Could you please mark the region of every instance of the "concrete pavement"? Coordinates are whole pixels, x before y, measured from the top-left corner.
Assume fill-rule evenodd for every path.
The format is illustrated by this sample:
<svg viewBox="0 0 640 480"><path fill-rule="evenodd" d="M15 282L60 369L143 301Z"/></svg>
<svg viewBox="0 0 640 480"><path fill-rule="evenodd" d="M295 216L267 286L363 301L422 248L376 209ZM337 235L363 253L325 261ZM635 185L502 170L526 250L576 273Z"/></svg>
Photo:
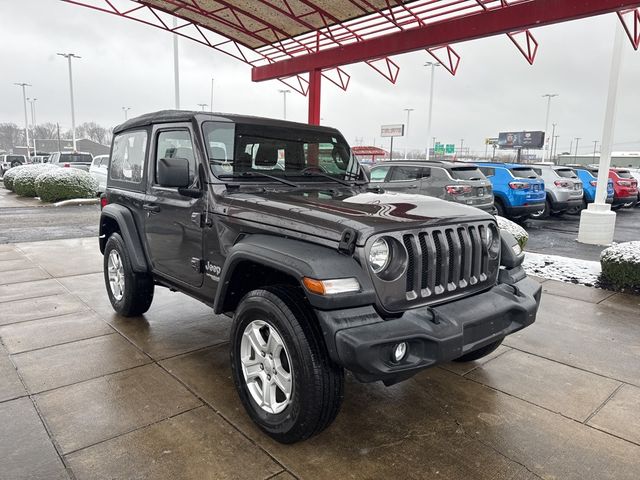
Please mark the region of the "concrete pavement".
<svg viewBox="0 0 640 480"><path fill-rule="evenodd" d="M450 364L424 371L411 380L388 388L380 384L360 384L348 375L344 406L335 423L318 437L292 446L276 444L254 427L237 398L230 375L227 337L231 321L188 297L158 287L151 310L142 318L127 319L114 315L106 296L96 238L0 245L0 478L28 478L279 479L391 478L494 479L638 479L640 465L640 297L543 280L544 296L537 323L510 338L491 356L470 364Z"/></svg>

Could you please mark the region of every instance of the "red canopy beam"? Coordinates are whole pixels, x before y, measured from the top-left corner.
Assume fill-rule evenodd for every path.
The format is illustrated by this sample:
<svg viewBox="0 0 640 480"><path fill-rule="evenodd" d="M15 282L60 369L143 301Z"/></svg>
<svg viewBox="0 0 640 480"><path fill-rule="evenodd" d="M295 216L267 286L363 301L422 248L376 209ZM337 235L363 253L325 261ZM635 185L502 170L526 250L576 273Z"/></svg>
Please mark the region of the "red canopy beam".
<svg viewBox="0 0 640 480"><path fill-rule="evenodd" d="M390 56L474 39L483 38L506 33L609 13L640 6L640 0L536 0L488 10L462 17L421 26L346 45L308 54L258 67L252 67L252 81L263 81L300 74L318 69L326 69L361 62L369 59Z"/></svg>

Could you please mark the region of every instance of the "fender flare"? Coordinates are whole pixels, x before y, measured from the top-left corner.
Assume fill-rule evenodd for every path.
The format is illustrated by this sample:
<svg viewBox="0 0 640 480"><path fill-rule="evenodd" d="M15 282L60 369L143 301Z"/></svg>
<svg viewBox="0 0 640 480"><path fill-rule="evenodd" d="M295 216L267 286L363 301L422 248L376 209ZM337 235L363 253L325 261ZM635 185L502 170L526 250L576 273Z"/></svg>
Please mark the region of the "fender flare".
<svg viewBox="0 0 640 480"><path fill-rule="evenodd" d="M316 279L357 278L361 288L359 292L340 294L332 296L317 295L305 290L306 295L313 307L323 310L327 310L374 304L376 299L374 287L368 274L361 266L354 256L343 254L332 248L288 238L261 234L256 234L244 238L230 248L220 275L220 281L214 301L214 313L222 313L225 297L236 267L244 261L250 261L279 271L294 278L301 285L302 277L308 277Z"/></svg>
<svg viewBox="0 0 640 480"><path fill-rule="evenodd" d="M118 226L119 232L127 248L134 272L149 272L148 264L133 216L132 212L124 206L116 204L108 204L103 209L101 213L99 232L100 250L103 254L107 241L106 234L103 230L103 218L108 218L116 222Z"/></svg>

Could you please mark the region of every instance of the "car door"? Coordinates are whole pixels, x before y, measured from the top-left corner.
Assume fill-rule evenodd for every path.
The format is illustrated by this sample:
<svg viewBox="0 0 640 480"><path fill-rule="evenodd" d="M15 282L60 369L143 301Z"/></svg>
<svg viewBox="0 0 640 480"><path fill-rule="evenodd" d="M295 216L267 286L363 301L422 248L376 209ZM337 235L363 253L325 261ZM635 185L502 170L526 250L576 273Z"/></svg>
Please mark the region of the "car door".
<svg viewBox="0 0 640 480"><path fill-rule="evenodd" d="M420 181L420 175L421 167L415 166L411 166L395 165L390 168L385 180L381 185L385 190L402 192L407 193L419 193Z"/></svg>
<svg viewBox="0 0 640 480"><path fill-rule="evenodd" d="M204 195L197 198L182 195L177 188L160 186L157 181L157 163L164 158L186 158L189 162L191 188L201 187L198 177L198 165L202 161L194 143L195 136L189 124L176 124L154 128L152 147L150 152L151 170L148 181L147 197L143 207L145 211L145 237L147 248L154 272L167 277L175 281L198 287L203 284L203 230L201 226L201 215L204 210Z"/></svg>

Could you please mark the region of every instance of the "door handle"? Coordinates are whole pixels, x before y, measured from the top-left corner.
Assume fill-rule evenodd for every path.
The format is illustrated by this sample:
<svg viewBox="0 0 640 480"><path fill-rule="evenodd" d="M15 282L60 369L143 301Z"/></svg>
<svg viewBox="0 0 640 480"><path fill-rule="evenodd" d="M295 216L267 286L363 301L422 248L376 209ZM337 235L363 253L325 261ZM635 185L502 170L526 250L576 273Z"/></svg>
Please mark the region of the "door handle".
<svg viewBox="0 0 640 480"><path fill-rule="evenodd" d="M160 212L160 208L158 205L152 204L143 204L143 209L147 211L152 213L156 213Z"/></svg>
<svg viewBox="0 0 640 480"><path fill-rule="evenodd" d="M410 189L416 189L418 188L417 185L413 184L415 185L408 185L407 188Z"/></svg>

